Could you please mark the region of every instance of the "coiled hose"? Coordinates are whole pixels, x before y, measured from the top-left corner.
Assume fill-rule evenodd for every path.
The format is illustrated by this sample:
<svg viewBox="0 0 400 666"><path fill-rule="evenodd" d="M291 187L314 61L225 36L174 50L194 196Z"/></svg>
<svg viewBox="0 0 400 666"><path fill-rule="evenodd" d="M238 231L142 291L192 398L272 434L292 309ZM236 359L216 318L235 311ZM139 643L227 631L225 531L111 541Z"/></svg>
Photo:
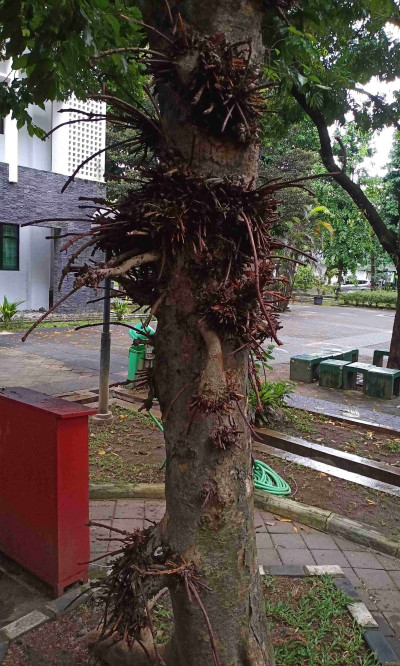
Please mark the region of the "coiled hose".
<svg viewBox="0 0 400 666"><path fill-rule="evenodd" d="M253 465L254 481L254 485L256 489L264 491L274 495L278 495L283 496L292 494L289 486L273 469L263 462L259 460L255 460Z"/></svg>
<svg viewBox="0 0 400 666"><path fill-rule="evenodd" d="M267 492L271 494L283 496L292 494L289 486L273 469L263 462L259 460L255 460L253 465L254 481L254 485L256 489ZM162 432L164 432L163 426L150 410L147 410L149 415L153 421ZM160 469L164 469L166 462L166 458L165 458Z"/></svg>

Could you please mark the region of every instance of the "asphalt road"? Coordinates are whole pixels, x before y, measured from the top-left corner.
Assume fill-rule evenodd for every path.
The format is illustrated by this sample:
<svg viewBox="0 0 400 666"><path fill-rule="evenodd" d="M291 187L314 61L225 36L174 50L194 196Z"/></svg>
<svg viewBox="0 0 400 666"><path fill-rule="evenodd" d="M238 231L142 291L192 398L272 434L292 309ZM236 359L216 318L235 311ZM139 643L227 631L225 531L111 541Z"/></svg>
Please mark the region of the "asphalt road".
<svg viewBox="0 0 400 666"><path fill-rule="evenodd" d="M282 328L279 335L283 345L275 350L276 363L283 364L289 362L292 355L310 352L314 349L326 347L340 349L353 347L360 350L360 360L372 363L373 350L377 348L387 349L390 344L394 318L394 312L387 310L380 311L375 309L353 308L328 306L330 307L307 305L292 305L289 311L282 316Z"/></svg>
<svg viewBox="0 0 400 666"><path fill-rule="evenodd" d="M99 356L101 328L91 328L78 331L66 328L34 330L25 343L21 342L22 333L0 334L0 386L26 386L52 395L98 387ZM394 315L391 311L307 305L294 305L282 318L282 328L279 333L283 345L274 349L273 371L269 374L270 378L289 379L289 364L291 356L327 346L340 349L350 347L360 349L360 360L371 362L374 348L389 348ZM400 401L377 401L373 403L359 392L339 391L321 388L316 385L300 385L296 388L296 395L303 400L329 400L350 406L360 405L360 400L368 408L400 415L397 406ZM112 327L111 366L111 383L121 382L127 379L128 351L131 342L126 328Z"/></svg>

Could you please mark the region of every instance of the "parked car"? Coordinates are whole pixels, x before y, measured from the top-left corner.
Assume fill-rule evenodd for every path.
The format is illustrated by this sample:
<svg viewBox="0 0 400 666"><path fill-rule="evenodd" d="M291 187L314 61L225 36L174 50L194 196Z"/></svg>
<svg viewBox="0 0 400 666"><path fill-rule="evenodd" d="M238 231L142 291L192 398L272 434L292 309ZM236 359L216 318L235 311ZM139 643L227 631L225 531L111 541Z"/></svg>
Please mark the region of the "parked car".
<svg viewBox="0 0 400 666"><path fill-rule="evenodd" d="M352 281L347 281L342 284L341 288L341 292L350 292L358 290L363 290L370 289L371 287L371 282L368 280L357 280L356 284Z"/></svg>

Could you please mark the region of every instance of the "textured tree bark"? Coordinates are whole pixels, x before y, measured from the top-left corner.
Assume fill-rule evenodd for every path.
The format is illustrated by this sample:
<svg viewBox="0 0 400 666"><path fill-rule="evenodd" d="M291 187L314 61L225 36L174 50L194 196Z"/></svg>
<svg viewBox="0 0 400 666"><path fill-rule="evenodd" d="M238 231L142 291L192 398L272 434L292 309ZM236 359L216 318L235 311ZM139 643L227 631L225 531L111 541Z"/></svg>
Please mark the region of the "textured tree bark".
<svg viewBox="0 0 400 666"><path fill-rule="evenodd" d="M400 269L397 275L397 300L395 316L392 335L391 341L390 350L387 367L395 369L400 369L400 278Z"/></svg>
<svg viewBox="0 0 400 666"><path fill-rule="evenodd" d="M253 487L250 431L243 416L246 409L248 351L232 353L239 345L237 340L225 338L210 329L196 312L195 297L199 288L193 280L190 261L181 254L171 272L168 294L158 310L158 325L155 346L155 388L164 418L166 453L166 514L161 526L165 543L188 562L196 562L200 578L210 589L199 590L204 613L194 598L190 601L184 587L170 586L174 613L173 658L165 656L168 666L204 666L215 663L224 666L272 666L274 662L269 642L257 568L253 516ZM237 175L249 184L257 175L258 149L256 142L242 144L231 139L210 134L203 128L194 126L187 103L171 90L160 87L157 91L164 127L194 171L209 178ZM194 0L171 1L170 5L175 17L178 9L185 25L203 35L223 33L230 42L251 41L253 57L260 62L263 54L261 39L262 0L206 0L201 3ZM226 388L228 380L242 397L231 413L217 414L194 409L191 403L194 396L208 392L214 396ZM227 450L220 449L211 440L216 428L232 423L232 416L240 429L237 445ZM166 18L159 5L149 2L144 6L145 20L161 30L165 30ZM187 59L179 64L182 80L189 76L195 61ZM153 34L149 34L153 48L163 43ZM204 288L215 288L205 277ZM215 645L214 656L211 646L210 631ZM204 611L210 624L208 629Z"/></svg>
<svg viewBox="0 0 400 666"><path fill-rule="evenodd" d="M376 257L374 252L372 250L370 260L371 258L371 290L375 291L376 289Z"/></svg>
<svg viewBox="0 0 400 666"><path fill-rule="evenodd" d="M163 523L165 541L187 560L197 562L200 576L212 591L201 591L201 597L212 627L221 664L260 665L273 663L268 651L266 630L261 601L254 539L250 433L237 409L234 416L242 432L234 451L219 451L212 443L210 437L217 424L216 416L199 414L193 418L190 402L204 379L204 369L207 363L207 374L215 387L221 379L222 369L231 371L237 382L238 392L246 396L247 372L247 353L242 351L232 356L233 346L226 341L221 344L221 353L207 362L207 350L198 322L191 312L192 297L190 280L177 275L176 285L159 315L155 373L161 409L165 413L174 397L187 385L187 388L171 407L164 425L167 455L166 482L167 513ZM203 615L183 590L171 592L173 602L175 629L174 637L181 665L200 666L213 663L209 637Z"/></svg>

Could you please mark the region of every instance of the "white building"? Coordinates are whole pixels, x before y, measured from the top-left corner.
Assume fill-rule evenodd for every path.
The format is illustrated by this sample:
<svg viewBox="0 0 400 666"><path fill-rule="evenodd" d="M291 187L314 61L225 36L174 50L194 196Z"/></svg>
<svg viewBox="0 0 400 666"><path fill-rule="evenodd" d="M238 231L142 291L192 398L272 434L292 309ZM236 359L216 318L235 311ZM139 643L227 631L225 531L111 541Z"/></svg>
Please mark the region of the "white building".
<svg viewBox="0 0 400 666"><path fill-rule="evenodd" d="M5 294L9 300L23 300L19 309L35 310L46 307L60 297L57 286L62 267L68 256L68 252L60 254L60 249L67 240L58 238L64 233L82 232L82 227L89 228L90 221L84 223L74 222L65 225L56 218L82 218L86 212L79 209L79 196L98 196L104 180L104 153L87 163L76 176L77 180L61 195L61 189L69 175L88 157L105 146L106 121L94 122L79 122L65 125L44 140L29 135L25 126L18 131L16 122L9 116L0 120L0 302ZM73 97L66 103L47 102L44 109L34 106L28 109L34 123L48 132L61 123L80 118L79 110L105 113L105 105L96 101L83 102ZM67 301L64 310L85 310L86 294L80 294ZM0 81L10 76L8 61L0 63ZM39 225L23 227L24 223L38 218L55 219ZM70 287L72 278L68 278L61 294ZM76 109L63 113L59 113L63 109ZM52 240L45 240L46 236L52 236Z"/></svg>

